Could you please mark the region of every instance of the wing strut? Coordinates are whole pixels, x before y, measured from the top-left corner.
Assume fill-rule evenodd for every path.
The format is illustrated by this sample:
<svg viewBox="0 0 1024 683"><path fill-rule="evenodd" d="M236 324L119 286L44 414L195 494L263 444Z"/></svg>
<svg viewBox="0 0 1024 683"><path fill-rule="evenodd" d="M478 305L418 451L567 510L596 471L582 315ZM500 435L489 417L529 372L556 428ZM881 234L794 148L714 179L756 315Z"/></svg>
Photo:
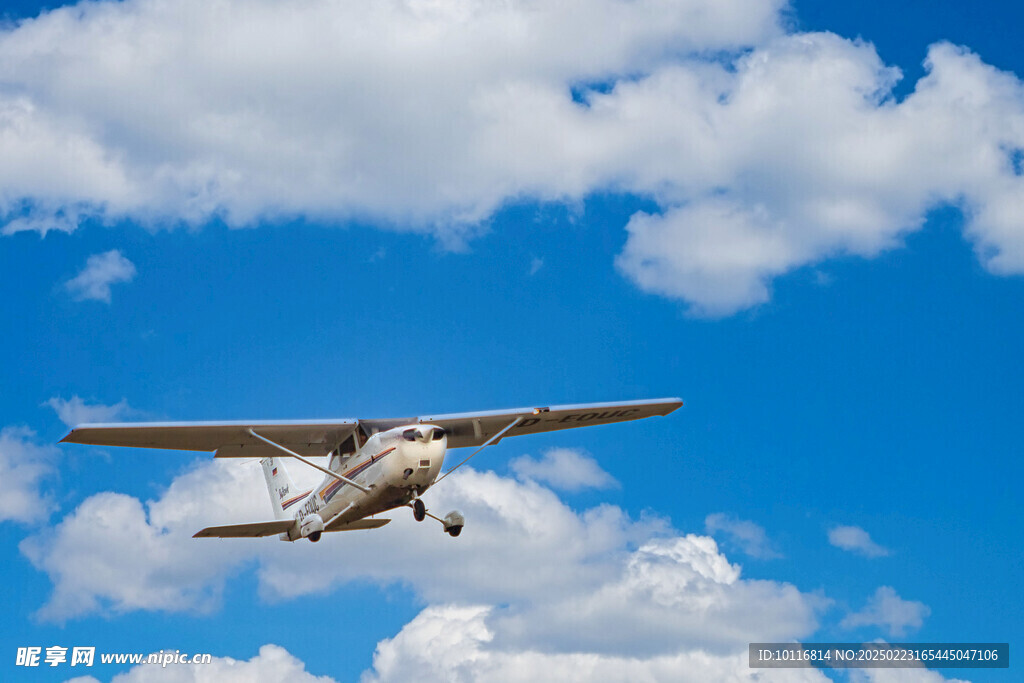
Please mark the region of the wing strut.
<svg viewBox="0 0 1024 683"><path fill-rule="evenodd" d="M521 422L524 418L520 415L504 428L489 439L475 451L455 466L450 469L433 482L432 486L435 486L446 477L485 448L495 442L508 431Z"/></svg>
<svg viewBox="0 0 1024 683"><path fill-rule="evenodd" d="M328 475L354 487L365 493L369 493L370 489L357 482L321 466L279 444L272 441L256 433L250 428L246 430L250 435L285 453L291 457L295 458L314 468L323 472Z"/></svg>

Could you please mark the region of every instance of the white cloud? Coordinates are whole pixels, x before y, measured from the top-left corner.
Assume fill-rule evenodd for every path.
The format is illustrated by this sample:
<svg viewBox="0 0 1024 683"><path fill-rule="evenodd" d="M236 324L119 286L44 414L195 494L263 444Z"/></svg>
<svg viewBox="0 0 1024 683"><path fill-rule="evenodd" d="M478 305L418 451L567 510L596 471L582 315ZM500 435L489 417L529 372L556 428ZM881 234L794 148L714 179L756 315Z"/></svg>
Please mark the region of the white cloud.
<svg viewBox="0 0 1024 683"><path fill-rule="evenodd" d="M489 624L488 618L494 607L443 605L426 608L393 638L379 643L373 659L373 670L364 676L365 683L399 681L412 679L432 681L492 681L525 682L541 680L606 681L674 681L682 682L725 681L756 681L823 682L829 680L818 671L799 669L749 669L746 652L713 653L681 647L678 651L652 656L610 655L598 651L546 652L534 648L508 647Z"/></svg>
<svg viewBox="0 0 1024 683"><path fill-rule="evenodd" d="M430 681L530 681L545 680L598 681L828 681L820 672L800 669L780 670L750 669L745 646L741 652L709 652L682 646L677 651L647 656L632 654L609 654L597 651L547 652L537 648L509 646L487 621L494 607L476 606L439 605L426 608L394 637L378 644L374 657L374 669L363 678L367 683L409 680L413 677Z"/></svg>
<svg viewBox="0 0 1024 683"><path fill-rule="evenodd" d="M530 267L528 273L531 276L535 275L542 268L544 264L544 260L539 257L533 257L531 260Z"/></svg>
<svg viewBox="0 0 1024 683"><path fill-rule="evenodd" d="M653 657L688 649L719 653L744 652L749 641L777 642L793 637L797 633L810 634L817 626L816 613L829 603L820 596L804 594L791 585L777 582L742 579L739 566L730 564L710 537L691 535L652 540L626 556L616 575L589 590L577 589L554 599L517 605L495 613L490 622L504 644L525 649L552 652L594 652L629 657Z"/></svg>
<svg viewBox="0 0 1024 683"><path fill-rule="evenodd" d="M828 531L828 538L831 545L868 557L880 557L890 555L889 550L873 541L868 533L860 527L852 526L835 526Z"/></svg>
<svg viewBox="0 0 1024 683"><path fill-rule="evenodd" d="M567 491L577 491L588 488L604 489L618 486L618 482L609 474L589 455L579 450L567 448L553 448L545 451L539 460L526 455L513 459L509 464L511 469L520 479L531 480L547 484L557 489Z"/></svg>
<svg viewBox="0 0 1024 683"><path fill-rule="evenodd" d="M265 492L265 484L258 466L217 460L203 464L176 479L159 499L145 504L135 497L109 491L90 496L56 526L24 540L19 547L35 567L47 573L55 585L52 595L36 614L43 621L61 622L91 613L148 610L209 612L217 609L226 572L252 559L260 540L276 544L274 539L242 540L238 543L208 542L190 537L196 530L218 522L249 521L274 518ZM255 495L234 494L245 490Z"/></svg>
<svg viewBox="0 0 1024 683"><path fill-rule="evenodd" d="M52 397L44 404L53 408L60 420L68 427L74 427L81 424L110 422L136 413L130 407L125 399L113 405L108 405L96 403L91 404L87 403L75 394L71 399L66 400L60 397Z"/></svg>
<svg viewBox="0 0 1024 683"><path fill-rule="evenodd" d="M325 594L353 580L409 586L428 607L396 640L404 646L396 658L411 657L407 636L438 610L443 615L469 609L469 627L437 635L435 646L447 648L432 666L443 666L448 656L455 677L466 653L482 651L471 635L482 627L488 634L487 652L470 657L483 665L487 658L497 657L494 671L507 672L517 657L558 668L582 660L621 671L624 678L648 668L660 677L686 671L726 671L742 680L749 675L745 661L746 643L804 638L817 628L819 614L830 601L783 582L745 579L709 537L677 534L662 520L649 516L634 522L618 508L604 504L577 513L542 485L463 468L425 497L435 514L456 507L465 513L468 524L459 539L449 539L435 522L416 523L404 509L394 512L394 521L382 530L327 535L320 543L282 543L273 538L226 541L190 538L202 526L268 518L269 509L259 468L221 460L205 463L176 479L162 496L145 504L133 497L107 492L90 497L59 524L22 542L22 552L54 582L53 594L37 615L44 620L61 621L90 614L137 610L196 611L215 609L225 581L242 567L255 564L261 595L276 600ZM386 677L386 654L378 654L378 673ZM382 653L397 646L382 644Z"/></svg>
<svg viewBox="0 0 1024 683"><path fill-rule="evenodd" d="M665 147L677 154L688 152L702 163L681 164L665 174L673 177L660 214L636 214L628 224L629 239L617 262L621 270L645 290L690 301L698 313L721 315L768 300L773 277L841 253L869 257L899 244L903 235L920 227L929 208L945 203L965 208L967 232L987 267L995 273L1024 271L1024 226L1011 209L1024 193L1024 178L1013 174L1009 151L1024 146L1024 89L1014 76L996 71L972 54L944 43L931 46L926 64L928 73L899 104L889 97L899 72L884 67L872 46L825 34L799 34L777 39L742 57L733 76L695 81L690 74L666 72L629 86L656 111L672 112L671 92L697 104ZM608 97L616 109L629 99L626 87Z"/></svg>
<svg viewBox="0 0 1024 683"><path fill-rule="evenodd" d="M847 615L841 622L842 627L851 629L863 626L876 626L884 628L891 637L903 636L910 629L916 630L922 626L924 620L932 611L922 602L902 600L892 587L882 585L868 600L864 608L858 612Z"/></svg>
<svg viewBox="0 0 1024 683"><path fill-rule="evenodd" d="M358 216L395 229L430 231L454 245L480 231L482 222L508 201L575 201L597 192L627 192L653 199L658 209L631 217L627 243L616 261L620 271L646 291L685 300L697 314L722 315L769 300L773 278L837 255L875 256L921 226L930 207L953 203L966 211L965 233L991 273L1024 273L1024 178L1014 170L1014 151L1024 149L1024 88L1014 75L997 71L966 50L940 43L928 50L926 75L902 102L890 97L899 72L883 65L872 45L826 33L784 34L779 27L783 2L747 0L509 2L424 0L273 2L140 0L132 3L90 3L55 10L0 33L0 79L10 85L0 97L0 214L6 230L71 230L82 216L197 225L216 217L234 226L301 215L334 221Z"/></svg>
<svg viewBox="0 0 1024 683"><path fill-rule="evenodd" d="M656 535L670 533L664 521L653 517L634 522L621 509L606 504L577 513L562 502L552 490L532 481L523 482L464 467L426 494L426 503L435 513L442 515L453 508L464 512L468 523L458 540L446 537L436 522L415 523L410 512L402 509L390 515L395 521L378 533L347 533L316 549L307 543L264 557L259 572L262 590L271 597L286 597L321 592L360 576L382 583L398 582L412 586L429 601L500 602L542 601L587 587L595 588L619 573L626 549ZM295 560L309 554L321 558L321 567L315 576L300 569Z"/></svg>
<svg viewBox="0 0 1024 683"><path fill-rule="evenodd" d="M111 285L123 282L130 282L136 274L136 269L133 263L126 258L117 249L88 257L85 268L77 275L65 283L65 287L76 300L94 300L103 301L107 303L111 302Z"/></svg>
<svg viewBox="0 0 1024 683"><path fill-rule="evenodd" d="M161 683L278 683L285 681L300 683L332 683L336 680L327 676L316 676L306 671L305 664L282 647L272 644L266 644L260 648L259 653L248 660L238 660L228 657L214 657L210 663L169 665L165 667L138 665L123 673L117 674L111 679L111 683L146 683L153 681ZM98 681L93 676L71 679L66 683L92 683Z"/></svg>
<svg viewBox="0 0 1024 683"><path fill-rule="evenodd" d="M763 528L752 521L739 519L733 515L722 513L712 513L705 518L705 527L708 533L713 535L719 532L724 533L732 544L739 548L742 552L752 557L763 559L775 559L783 556L773 546Z"/></svg>
<svg viewBox="0 0 1024 683"><path fill-rule="evenodd" d="M0 522L10 520L26 523L45 524L55 507L54 502L41 491L41 483L55 472L53 464L58 452L54 446L37 444L34 440L35 434L29 429L22 427L4 427L0 432L0 480L4 491L0 498Z"/></svg>
<svg viewBox="0 0 1024 683"><path fill-rule="evenodd" d="M280 2L150 2L92 3L54 10L0 35L0 78L13 85L3 101L4 157L10 160L8 177L0 175L11 211L22 197L35 200L30 216L46 215L52 206L79 206L105 216L199 223L215 215L235 225L298 213L326 217L366 216L421 226L478 221L507 199L523 194L551 198L588 189L594 170L573 171L568 157L545 170L553 155L576 156L558 130L544 131L578 109L569 98L569 85L645 70L672 55L742 47L777 33L779 1L729 0L568 1L559 3L425 2L421 0ZM505 119L504 100L521 95L542 115L519 123ZM559 144L545 151L533 147L552 138Z"/></svg>

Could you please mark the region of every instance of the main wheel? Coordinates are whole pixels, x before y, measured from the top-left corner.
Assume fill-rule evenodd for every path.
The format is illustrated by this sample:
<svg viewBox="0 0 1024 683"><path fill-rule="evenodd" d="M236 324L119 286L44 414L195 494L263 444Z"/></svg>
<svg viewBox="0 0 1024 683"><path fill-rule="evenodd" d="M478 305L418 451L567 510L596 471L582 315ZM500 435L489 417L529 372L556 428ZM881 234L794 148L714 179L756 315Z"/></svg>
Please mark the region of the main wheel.
<svg viewBox="0 0 1024 683"><path fill-rule="evenodd" d="M458 537L463 529L463 525L457 525L449 527L445 530L450 536L454 537Z"/></svg>
<svg viewBox="0 0 1024 683"><path fill-rule="evenodd" d="M321 537L322 532L317 531L309 534L308 538L311 542L315 543L319 541Z"/></svg>
<svg viewBox="0 0 1024 683"><path fill-rule="evenodd" d="M414 517L416 521L420 522L424 520L426 515L426 509L424 504L422 500L417 498L413 503L413 507Z"/></svg>

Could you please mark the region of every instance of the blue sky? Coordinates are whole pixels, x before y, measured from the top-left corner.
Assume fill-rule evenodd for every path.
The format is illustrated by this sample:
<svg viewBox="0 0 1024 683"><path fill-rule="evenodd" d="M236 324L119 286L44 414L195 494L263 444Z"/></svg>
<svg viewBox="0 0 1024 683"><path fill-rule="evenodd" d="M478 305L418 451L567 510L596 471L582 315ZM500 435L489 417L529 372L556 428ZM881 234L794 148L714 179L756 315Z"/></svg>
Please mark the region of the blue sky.
<svg viewBox="0 0 1024 683"><path fill-rule="evenodd" d="M745 643L756 640L1020 641L1020 514L1024 248L1022 153L1024 146L1024 65L1012 33L1023 11L1013 4L911 3L653 3L640 9L607 0L593 15L473 6L367 5L223 3L221 15L189 2L174 10L146 1L38 15L40 4L15 3L0 34L0 284L4 304L0 536L4 548L6 675L45 682L83 673L68 667L29 671L12 666L17 646L92 645L107 653L178 649L248 662L250 677L402 678L506 680L511 670L673 680L747 676ZM456 541L399 516L389 528L306 544L191 540L196 528L269 515L257 466L176 453L55 446L75 417L145 420L381 417L680 395L687 405L669 418L504 441L428 496L467 510L467 532ZM610 487L569 487L524 470L524 457L571 468L595 463L615 481ZM941 671L946 678L1009 681L1008 671ZM104 682L129 668L107 665L84 671ZM664 638L637 639L644 623L659 623ZM583 615L602 629L600 639L579 626ZM579 667L595 654L603 673ZM677 8L705 9L699 22Z"/></svg>

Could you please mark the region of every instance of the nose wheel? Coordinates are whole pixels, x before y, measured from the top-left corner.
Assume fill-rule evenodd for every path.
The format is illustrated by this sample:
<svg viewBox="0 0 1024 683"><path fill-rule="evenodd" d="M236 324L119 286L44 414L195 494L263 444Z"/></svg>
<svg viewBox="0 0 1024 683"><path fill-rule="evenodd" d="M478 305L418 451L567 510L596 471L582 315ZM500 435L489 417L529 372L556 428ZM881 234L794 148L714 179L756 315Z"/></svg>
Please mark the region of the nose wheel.
<svg viewBox="0 0 1024 683"><path fill-rule="evenodd" d="M428 512L422 500L418 498L414 498L411 502L405 504L412 508L414 517L418 522L423 521L426 517L430 517L442 523L445 532L453 537L458 537L461 533L465 524L465 519L463 515L456 510L451 511L443 518L438 517Z"/></svg>
<svg viewBox="0 0 1024 683"><path fill-rule="evenodd" d="M465 523L465 519L463 515L456 510L452 510L442 521L445 532L449 534L452 537L458 537L461 533Z"/></svg>

